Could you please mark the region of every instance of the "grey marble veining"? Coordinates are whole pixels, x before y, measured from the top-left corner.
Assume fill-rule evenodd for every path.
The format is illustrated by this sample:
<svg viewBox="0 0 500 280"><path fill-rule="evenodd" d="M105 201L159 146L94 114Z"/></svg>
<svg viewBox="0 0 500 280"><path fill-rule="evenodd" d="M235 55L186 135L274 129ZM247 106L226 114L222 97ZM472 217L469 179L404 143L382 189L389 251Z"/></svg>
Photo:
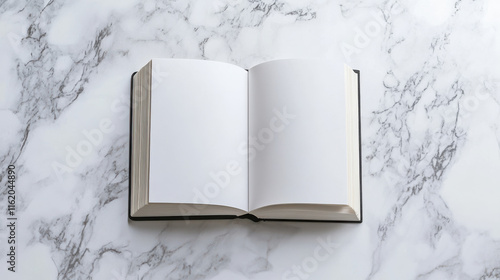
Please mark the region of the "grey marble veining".
<svg viewBox="0 0 500 280"><path fill-rule="evenodd" d="M16 165L16 273L8 271L9 227L0 226L0 279L500 279L500 75L500 6L497 1L253 1L49 1L0 1L0 176L2 196L0 203L1 223L7 225L8 165ZM335 58L361 70L362 104L363 198L364 220L362 224L258 223L245 220L192 222L132 222L127 220L130 75L153 57L199 58L229 62L246 68L271 59L305 57Z"/></svg>

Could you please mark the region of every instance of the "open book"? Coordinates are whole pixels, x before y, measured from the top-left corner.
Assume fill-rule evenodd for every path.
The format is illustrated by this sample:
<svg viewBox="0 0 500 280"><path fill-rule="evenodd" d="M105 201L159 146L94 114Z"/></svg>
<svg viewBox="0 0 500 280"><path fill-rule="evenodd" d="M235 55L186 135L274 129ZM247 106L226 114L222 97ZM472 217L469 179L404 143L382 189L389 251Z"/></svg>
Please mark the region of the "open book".
<svg viewBox="0 0 500 280"><path fill-rule="evenodd" d="M338 221L362 222L361 197L359 110L359 72L341 64L326 60L305 60L295 59L271 61L257 65L247 70L231 64L212 61L180 59L154 59L132 76L131 103L130 187L129 218L133 220L172 219L202 219L247 218L255 220Z"/></svg>

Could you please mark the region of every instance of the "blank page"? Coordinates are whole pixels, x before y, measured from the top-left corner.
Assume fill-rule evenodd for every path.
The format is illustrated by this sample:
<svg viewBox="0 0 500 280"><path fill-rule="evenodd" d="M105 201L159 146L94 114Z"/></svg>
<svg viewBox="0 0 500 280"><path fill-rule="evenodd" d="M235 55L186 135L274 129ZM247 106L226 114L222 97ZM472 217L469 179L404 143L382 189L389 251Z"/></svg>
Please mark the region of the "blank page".
<svg viewBox="0 0 500 280"><path fill-rule="evenodd" d="M347 204L347 179L345 90L343 64L320 60L277 60L257 65L249 70L249 186L250 210L269 205L288 203L338 204Z"/></svg>
<svg viewBox="0 0 500 280"><path fill-rule="evenodd" d="M222 205L248 210L248 179L246 154L238 151L239 147L247 141L247 71L231 64L209 61L173 59L154 59L152 66L153 77L152 84L150 154L150 178L149 203L196 203Z"/></svg>

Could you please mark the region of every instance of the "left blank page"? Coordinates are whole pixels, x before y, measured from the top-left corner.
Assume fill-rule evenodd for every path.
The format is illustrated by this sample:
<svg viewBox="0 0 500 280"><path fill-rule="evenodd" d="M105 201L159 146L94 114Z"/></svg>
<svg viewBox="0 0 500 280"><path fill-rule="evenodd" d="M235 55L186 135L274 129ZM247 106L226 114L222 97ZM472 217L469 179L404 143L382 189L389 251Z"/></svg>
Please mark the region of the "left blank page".
<svg viewBox="0 0 500 280"><path fill-rule="evenodd" d="M192 203L228 206L248 211L248 173L246 153L239 152L239 147L247 143L247 71L237 66L225 63L209 61L176 59L153 59L152 70L151 122L150 145L150 166L149 203Z"/></svg>

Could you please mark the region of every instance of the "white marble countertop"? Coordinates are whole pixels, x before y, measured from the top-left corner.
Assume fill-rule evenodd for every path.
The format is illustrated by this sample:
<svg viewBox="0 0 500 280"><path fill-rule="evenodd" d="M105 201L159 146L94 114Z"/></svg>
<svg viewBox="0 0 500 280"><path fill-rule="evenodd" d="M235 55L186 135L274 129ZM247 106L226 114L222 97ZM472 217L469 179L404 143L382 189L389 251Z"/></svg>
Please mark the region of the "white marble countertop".
<svg viewBox="0 0 500 280"><path fill-rule="evenodd" d="M0 1L0 175L2 196L0 202L0 279L399 279L500 279L500 37L500 5L498 1L314 1L171 1L165 4L154 1L8 1ZM256 223L246 220L190 222L132 222L127 219L129 122L129 76L153 57L197 58L224 61L247 67L276 58L318 57L342 60L362 71L362 131L364 220L362 224ZM7 213L8 165L15 165L15 232L11 235ZM11 239L15 242L15 273L8 271ZM89 145L82 144L95 129L102 133Z"/></svg>

